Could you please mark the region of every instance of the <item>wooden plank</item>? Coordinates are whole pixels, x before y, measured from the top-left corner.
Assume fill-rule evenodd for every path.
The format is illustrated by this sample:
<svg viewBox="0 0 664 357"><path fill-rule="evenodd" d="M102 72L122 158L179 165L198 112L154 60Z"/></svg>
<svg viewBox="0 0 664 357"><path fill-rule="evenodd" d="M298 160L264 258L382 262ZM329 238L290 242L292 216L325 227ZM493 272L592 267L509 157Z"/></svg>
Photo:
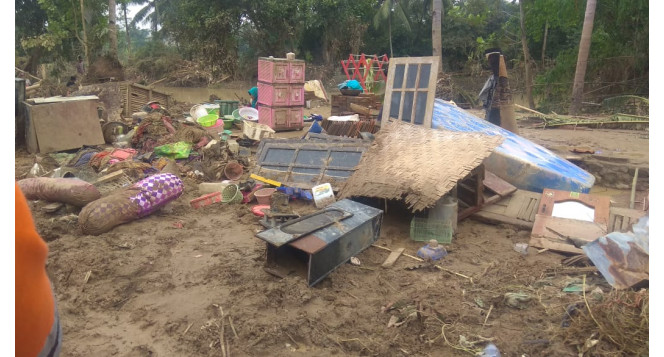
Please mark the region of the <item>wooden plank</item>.
<svg viewBox="0 0 664 357"><path fill-rule="evenodd" d="M532 208L530 211L529 215L526 217L525 218L530 221L534 221L535 218L537 213L537 209L539 206L539 200L531 197L530 199L532 204Z"/></svg>
<svg viewBox="0 0 664 357"><path fill-rule="evenodd" d="M499 195L505 197L515 192L516 192L517 188L506 181L500 178L491 172L489 171L485 171L484 186Z"/></svg>
<svg viewBox="0 0 664 357"><path fill-rule="evenodd" d="M511 198L507 207L505 211L505 216L517 218L523 204L525 204L529 199L525 196L521 194L519 189Z"/></svg>
<svg viewBox="0 0 664 357"><path fill-rule="evenodd" d="M532 228L534 220L535 209L538 205L538 201L539 193L521 190L516 190L512 195L502 199L497 202L484 207L478 212L473 215L477 218L492 223L500 222L503 223L511 224L527 228ZM532 207L532 218L530 218L530 214L527 210L529 206Z"/></svg>
<svg viewBox="0 0 664 357"><path fill-rule="evenodd" d="M403 252L404 252L405 248L399 248L397 249L392 251L385 261L383 262L382 267L384 268L388 268L394 265L394 264Z"/></svg>
<svg viewBox="0 0 664 357"><path fill-rule="evenodd" d="M608 229L609 227L609 232L622 231L626 231L630 229L632 225L638 221L638 219L646 215L645 211L620 207L610 207L610 215Z"/></svg>
<svg viewBox="0 0 664 357"><path fill-rule="evenodd" d="M578 253L582 254L582 251L573 244L568 237L578 242L584 242L588 243L600 237L606 235L606 225L598 223L557 217L548 216L544 214L537 214L535 218L531 235L530 245L534 247L546 248L550 250L571 253Z"/></svg>
<svg viewBox="0 0 664 357"><path fill-rule="evenodd" d="M96 180L93 184L101 184L115 180L123 176L124 174L124 170L120 170L116 171L101 177Z"/></svg>
<svg viewBox="0 0 664 357"><path fill-rule="evenodd" d="M533 225L533 221L526 221L511 217L506 216L485 210L481 210L475 213L470 217L478 220L494 224L504 223L532 230Z"/></svg>
<svg viewBox="0 0 664 357"><path fill-rule="evenodd" d="M573 254L584 254L583 249L577 248L573 245L560 242L556 242L545 238L530 238L529 245L533 247L545 248L549 250L554 251Z"/></svg>
<svg viewBox="0 0 664 357"><path fill-rule="evenodd" d="M72 102L90 100L99 100L98 96L91 95L89 96L62 97L58 96L57 97L39 98L29 99L35 104L47 104L51 103Z"/></svg>

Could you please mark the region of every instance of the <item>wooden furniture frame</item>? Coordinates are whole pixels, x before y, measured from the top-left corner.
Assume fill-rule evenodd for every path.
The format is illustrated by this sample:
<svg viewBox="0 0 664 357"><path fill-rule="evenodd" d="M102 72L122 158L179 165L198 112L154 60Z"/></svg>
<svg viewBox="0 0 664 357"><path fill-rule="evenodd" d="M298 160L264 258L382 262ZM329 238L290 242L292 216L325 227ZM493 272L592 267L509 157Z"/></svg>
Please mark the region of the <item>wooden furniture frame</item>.
<svg viewBox="0 0 664 357"><path fill-rule="evenodd" d="M439 63L439 57L406 57L404 58L392 58L389 62L388 76L383 107L382 122L386 122L390 118L401 120L414 124L422 125L431 129L433 108Z"/></svg>

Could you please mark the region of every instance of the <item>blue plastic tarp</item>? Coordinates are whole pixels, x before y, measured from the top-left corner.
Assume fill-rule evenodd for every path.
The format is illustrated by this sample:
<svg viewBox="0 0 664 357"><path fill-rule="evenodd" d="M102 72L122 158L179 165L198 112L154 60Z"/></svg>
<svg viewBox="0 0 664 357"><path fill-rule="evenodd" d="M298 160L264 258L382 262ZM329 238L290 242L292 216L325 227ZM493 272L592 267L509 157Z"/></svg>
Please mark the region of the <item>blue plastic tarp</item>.
<svg viewBox="0 0 664 357"><path fill-rule="evenodd" d="M575 192L588 193L594 184L596 177L545 148L511 132L475 116L464 110L437 98L434 103L432 127L461 132L475 132L503 136L505 139L484 162L486 169L520 189L536 192L541 192L546 188Z"/></svg>

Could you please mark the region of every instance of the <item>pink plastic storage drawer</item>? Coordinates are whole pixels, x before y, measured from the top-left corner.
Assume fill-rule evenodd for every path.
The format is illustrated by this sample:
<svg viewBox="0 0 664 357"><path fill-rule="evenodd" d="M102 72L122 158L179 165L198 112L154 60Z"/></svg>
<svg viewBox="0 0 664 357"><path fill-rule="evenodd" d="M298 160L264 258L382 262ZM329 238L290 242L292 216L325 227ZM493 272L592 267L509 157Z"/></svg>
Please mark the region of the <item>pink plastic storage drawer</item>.
<svg viewBox="0 0 664 357"><path fill-rule="evenodd" d="M283 107L283 108L260 105L258 106L259 116L259 123L267 125L276 131L283 130L300 130L303 126L303 111L302 107L293 108Z"/></svg>
<svg viewBox="0 0 664 357"><path fill-rule="evenodd" d="M258 82L258 103L270 106L293 106L304 105L304 90L302 85L271 84L262 83Z"/></svg>
<svg viewBox="0 0 664 357"><path fill-rule="evenodd" d="M284 59L258 59L258 82L275 83L289 83L289 63Z"/></svg>
<svg viewBox="0 0 664 357"><path fill-rule="evenodd" d="M258 61L258 81L266 83L304 83L305 77L305 62L301 60L290 60L274 58L275 59L261 58Z"/></svg>
<svg viewBox="0 0 664 357"><path fill-rule="evenodd" d="M305 83L305 62L300 60L294 61L289 61L289 83Z"/></svg>
<svg viewBox="0 0 664 357"><path fill-rule="evenodd" d="M289 88L289 105L294 106L303 106L304 104L304 90L302 85L291 85Z"/></svg>
<svg viewBox="0 0 664 357"><path fill-rule="evenodd" d="M290 101L290 90L289 85L285 84L265 84L258 82L258 103L263 104L270 106L288 106Z"/></svg>

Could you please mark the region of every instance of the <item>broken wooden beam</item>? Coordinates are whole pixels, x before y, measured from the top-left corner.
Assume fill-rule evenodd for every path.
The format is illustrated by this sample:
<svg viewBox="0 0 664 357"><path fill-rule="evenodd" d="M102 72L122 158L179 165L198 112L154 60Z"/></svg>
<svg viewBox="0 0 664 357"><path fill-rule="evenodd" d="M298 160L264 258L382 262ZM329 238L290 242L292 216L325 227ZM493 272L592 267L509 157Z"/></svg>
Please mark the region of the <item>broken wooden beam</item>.
<svg viewBox="0 0 664 357"><path fill-rule="evenodd" d="M384 268L388 268L394 265L394 264L401 255L404 252L405 248L399 248L391 252L387 259L383 262L382 267Z"/></svg>

